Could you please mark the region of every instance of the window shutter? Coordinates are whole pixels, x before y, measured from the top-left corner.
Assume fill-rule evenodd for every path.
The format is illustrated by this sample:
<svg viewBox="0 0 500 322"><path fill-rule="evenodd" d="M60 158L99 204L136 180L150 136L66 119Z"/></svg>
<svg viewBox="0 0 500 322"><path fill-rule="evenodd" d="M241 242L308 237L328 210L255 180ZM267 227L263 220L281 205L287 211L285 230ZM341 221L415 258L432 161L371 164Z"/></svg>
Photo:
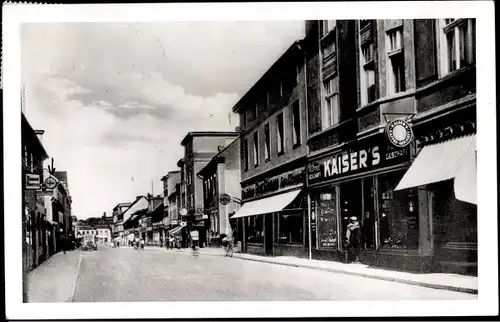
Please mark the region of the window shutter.
<svg viewBox="0 0 500 322"><path fill-rule="evenodd" d="M437 75L436 54L436 42L434 28L435 19L414 19L415 45L416 75L417 86L423 86L436 79Z"/></svg>

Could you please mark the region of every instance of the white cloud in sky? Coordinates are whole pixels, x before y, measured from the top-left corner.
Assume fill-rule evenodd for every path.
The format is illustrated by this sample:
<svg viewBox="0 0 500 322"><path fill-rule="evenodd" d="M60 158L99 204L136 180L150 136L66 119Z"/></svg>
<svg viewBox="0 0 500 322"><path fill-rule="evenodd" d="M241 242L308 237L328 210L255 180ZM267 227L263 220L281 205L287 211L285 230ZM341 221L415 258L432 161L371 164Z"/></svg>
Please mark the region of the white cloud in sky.
<svg viewBox="0 0 500 322"><path fill-rule="evenodd" d="M173 23L123 24L85 23L24 25L22 29L22 74L26 89L26 116L34 128L45 130L43 142L57 169L68 171L69 188L72 194L74 215L80 218L99 216L105 211L110 213L116 203L134 200L136 195L150 193L153 179L155 193L162 193L161 177L167 172L176 169L176 163L182 156L183 151L180 142L188 131L218 130L223 131L234 130L240 119L230 111L234 104L293 42L303 36L303 22L225 22L221 23Z"/></svg>

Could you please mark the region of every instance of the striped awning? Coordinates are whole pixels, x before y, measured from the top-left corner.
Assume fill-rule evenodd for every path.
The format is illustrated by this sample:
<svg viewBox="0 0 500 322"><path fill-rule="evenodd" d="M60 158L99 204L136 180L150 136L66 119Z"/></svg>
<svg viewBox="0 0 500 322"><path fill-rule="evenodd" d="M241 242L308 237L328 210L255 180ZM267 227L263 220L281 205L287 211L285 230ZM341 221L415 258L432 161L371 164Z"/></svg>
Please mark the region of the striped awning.
<svg viewBox="0 0 500 322"><path fill-rule="evenodd" d="M423 147L408 170L403 177L394 191L416 187L447 180L454 179L455 189L455 197L460 200L468 202L476 203L477 198L476 185L477 180L476 161L476 135L470 135Z"/></svg>

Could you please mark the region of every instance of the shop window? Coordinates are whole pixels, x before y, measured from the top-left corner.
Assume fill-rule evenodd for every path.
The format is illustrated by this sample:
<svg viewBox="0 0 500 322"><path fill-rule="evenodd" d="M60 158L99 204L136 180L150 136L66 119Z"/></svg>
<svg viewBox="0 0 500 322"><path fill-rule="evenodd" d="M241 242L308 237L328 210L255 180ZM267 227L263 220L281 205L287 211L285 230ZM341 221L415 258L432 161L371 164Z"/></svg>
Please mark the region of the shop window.
<svg viewBox="0 0 500 322"><path fill-rule="evenodd" d="M259 215L255 216L251 216L246 218L247 227L246 228L247 242L250 243L255 243L262 244L264 241L264 228L263 221L264 219L262 215Z"/></svg>
<svg viewBox="0 0 500 322"><path fill-rule="evenodd" d="M268 123L264 126L265 144L265 159L266 161L270 160L270 136L269 123Z"/></svg>
<svg viewBox="0 0 500 322"><path fill-rule="evenodd" d="M284 153L284 115L285 114L281 113L277 115L277 149L278 155L280 155Z"/></svg>
<svg viewBox="0 0 500 322"><path fill-rule="evenodd" d="M300 146L301 142L301 125L300 108L300 104L298 100L293 104L292 109L292 115L293 121L292 119L293 125L293 146L296 147Z"/></svg>
<svg viewBox="0 0 500 322"><path fill-rule="evenodd" d="M290 213L286 212L277 214L277 229L278 233L277 244L302 244L303 240L304 218L302 213Z"/></svg>
<svg viewBox="0 0 500 322"><path fill-rule="evenodd" d="M337 232L337 209L336 196L334 188L332 188L327 191L323 191L318 193L315 198L315 209L312 209L312 220L316 219L317 225L317 242L318 248L324 248L337 249L339 240Z"/></svg>
<svg viewBox="0 0 500 322"><path fill-rule="evenodd" d="M405 91L405 71L404 56L403 45L402 28L397 28L387 32L387 48L388 62L390 67L387 73L389 86L388 87L391 94L397 93Z"/></svg>
<svg viewBox="0 0 500 322"><path fill-rule="evenodd" d="M405 173L398 172L380 176L378 180L379 192L379 203L380 237L379 244L381 248L412 249L418 249L418 244L419 231L418 222L418 202L417 191L414 189L408 189L400 191L393 191Z"/></svg>

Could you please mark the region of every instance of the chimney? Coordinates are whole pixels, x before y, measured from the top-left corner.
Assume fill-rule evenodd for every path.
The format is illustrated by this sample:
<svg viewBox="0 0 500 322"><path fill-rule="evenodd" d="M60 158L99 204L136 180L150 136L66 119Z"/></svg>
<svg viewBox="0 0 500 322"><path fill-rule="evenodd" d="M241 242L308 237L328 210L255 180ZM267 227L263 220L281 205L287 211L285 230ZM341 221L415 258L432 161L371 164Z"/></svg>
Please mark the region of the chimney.
<svg viewBox="0 0 500 322"><path fill-rule="evenodd" d="M37 136L41 143L43 143L42 138L43 135L45 131L43 130L34 130L34 132Z"/></svg>

